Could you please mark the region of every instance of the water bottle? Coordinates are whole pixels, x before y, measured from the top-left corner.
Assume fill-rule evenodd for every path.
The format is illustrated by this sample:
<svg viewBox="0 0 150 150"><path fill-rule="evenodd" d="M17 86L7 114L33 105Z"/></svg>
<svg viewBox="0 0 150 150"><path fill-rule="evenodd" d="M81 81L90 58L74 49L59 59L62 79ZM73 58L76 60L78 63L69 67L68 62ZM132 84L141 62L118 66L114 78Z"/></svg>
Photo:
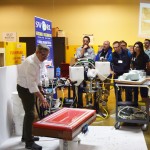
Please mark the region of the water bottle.
<svg viewBox="0 0 150 150"><path fill-rule="evenodd" d="M56 77L59 78L60 78L61 74L61 70L58 66L56 69Z"/></svg>

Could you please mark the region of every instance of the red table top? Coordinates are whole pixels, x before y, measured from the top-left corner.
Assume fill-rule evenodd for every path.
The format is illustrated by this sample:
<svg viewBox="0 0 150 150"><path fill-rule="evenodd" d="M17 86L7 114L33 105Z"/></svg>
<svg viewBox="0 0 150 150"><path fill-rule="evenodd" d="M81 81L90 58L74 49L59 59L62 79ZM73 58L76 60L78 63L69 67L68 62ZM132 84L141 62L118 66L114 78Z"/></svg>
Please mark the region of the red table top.
<svg viewBox="0 0 150 150"><path fill-rule="evenodd" d="M58 130L63 130L72 131L74 130L85 122L94 115L96 114L96 111L94 110L85 109L69 108L64 108L52 114L37 122L36 122L33 124L34 128L44 128Z"/></svg>

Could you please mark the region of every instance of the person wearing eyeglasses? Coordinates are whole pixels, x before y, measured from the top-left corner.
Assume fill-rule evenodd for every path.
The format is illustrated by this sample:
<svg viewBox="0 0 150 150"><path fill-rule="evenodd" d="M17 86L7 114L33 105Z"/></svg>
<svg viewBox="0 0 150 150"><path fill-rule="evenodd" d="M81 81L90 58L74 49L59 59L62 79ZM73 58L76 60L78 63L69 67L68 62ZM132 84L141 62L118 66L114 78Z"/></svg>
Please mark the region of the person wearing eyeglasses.
<svg viewBox="0 0 150 150"><path fill-rule="evenodd" d="M130 68L130 64L131 58L128 52L128 51L125 50L121 48L121 43L119 41L115 41L113 44L113 47L114 51L110 57L109 56L110 61L113 66L112 67L113 70L112 70L114 74L114 78L116 79L121 75L124 73L127 73L128 72Z"/></svg>
<svg viewBox="0 0 150 150"><path fill-rule="evenodd" d="M39 138L32 135L32 124L34 120L34 96L37 96L39 99L41 104L44 108L48 108L49 107L49 103L47 101L44 97L42 93L42 87L41 83L42 73L44 69L45 71L45 66L44 62L47 58L49 54L49 48L44 44L39 44L36 49L35 53L27 57L23 63L19 66L18 65L18 69L17 88L18 94L21 99L25 113L24 117L23 126L22 138L22 142L25 142L25 148L30 149L38 150L42 150L42 146L37 145L37 144L34 142L39 140Z"/></svg>
<svg viewBox="0 0 150 150"><path fill-rule="evenodd" d="M84 36L83 39L82 43L83 42L82 46L81 46L78 48L77 48L75 56L76 59L80 59L85 58L94 60L95 59L95 55L94 50L89 44L90 44L90 38L89 36ZM84 76L85 80L79 85L78 90L78 102L77 106L78 105L77 107L82 108L83 106L83 102L82 98L83 88L84 87L86 86L87 74L88 64L85 63L84 66Z"/></svg>
<svg viewBox="0 0 150 150"><path fill-rule="evenodd" d="M89 45L90 41L90 37L88 36L84 36L83 39L83 45L81 47L77 48L76 53L76 55L75 55L77 59L82 58L86 58L93 59L94 61L95 56L94 49Z"/></svg>
<svg viewBox="0 0 150 150"><path fill-rule="evenodd" d="M145 53L149 56L150 59L150 40L149 39L145 39L144 42Z"/></svg>
<svg viewBox="0 0 150 150"><path fill-rule="evenodd" d="M130 68L131 57L130 56L128 52L128 51L125 50L121 48L121 43L119 41L115 41L114 43L113 41L113 47L114 51L110 57L110 59L109 57L111 63L112 71L114 75L114 79L119 79L117 78L125 73L129 72ZM130 90L130 88L126 87L125 86L126 101L131 101L131 94L132 94ZM118 101L122 101L121 95L121 91L116 88L116 85L115 88L115 93L118 92Z"/></svg>

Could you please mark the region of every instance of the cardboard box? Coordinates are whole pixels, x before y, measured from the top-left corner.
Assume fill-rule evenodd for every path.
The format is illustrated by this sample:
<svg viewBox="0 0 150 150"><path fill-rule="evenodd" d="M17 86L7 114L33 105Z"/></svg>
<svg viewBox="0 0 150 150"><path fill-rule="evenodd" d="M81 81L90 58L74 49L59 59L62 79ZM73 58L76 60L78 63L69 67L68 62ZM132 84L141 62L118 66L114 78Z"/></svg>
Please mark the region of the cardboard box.
<svg viewBox="0 0 150 150"><path fill-rule="evenodd" d="M53 28L52 29L52 37L57 37L58 36L58 32L59 28L57 27Z"/></svg>

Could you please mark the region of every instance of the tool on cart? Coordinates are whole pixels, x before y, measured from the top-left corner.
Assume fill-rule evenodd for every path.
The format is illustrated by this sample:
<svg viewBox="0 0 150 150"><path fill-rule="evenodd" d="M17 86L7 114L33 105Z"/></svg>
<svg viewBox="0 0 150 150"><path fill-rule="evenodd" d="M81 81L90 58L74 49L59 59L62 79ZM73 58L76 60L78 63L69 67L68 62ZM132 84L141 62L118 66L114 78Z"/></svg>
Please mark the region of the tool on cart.
<svg viewBox="0 0 150 150"><path fill-rule="evenodd" d="M70 99L70 89L68 91L68 99L64 97L64 91L63 91L65 87L70 88L70 86L74 89L74 84L76 84L76 82L73 82L68 79L62 78L54 78L53 80L49 80L45 78L45 79L42 84L43 88L44 89L43 94L46 100L49 102L50 106L48 109L42 107L44 106L40 106L40 104L38 100L36 98L36 108L39 118L41 119L59 110L60 108L65 107L76 107L76 99ZM60 88L62 92L62 98L57 98L57 88Z"/></svg>
<svg viewBox="0 0 150 150"><path fill-rule="evenodd" d="M108 62L96 62L96 65L93 60L87 59L80 59L74 66L70 66L69 69L69 79L61 78L47 78L45 77L42 83L44 89L44 93L43 93L50 105L50 109L45 109L41 107L43 106L37 107L40 105L38 104L36 105L38 114L40 119L41 119L50 114L58 110L63 107L77 107L78 97L78 87L84 79L85 80L87 81L87 86L83 88L83 91L86 95L86 103L85 108L96 109L96 112L103 118L104 118L108 117L108 113L106 109L105 109L107 105L107 101L105 101L105 97L108 97L108 91L103 87L103 83L99 81L102 81L106 79L110 73L110 63ZM58 99L55 93L57 92L57 88L61 89L62 93L62 97ZM64 89L67 85L68 87L68 97L64 97ZM70 86L73 90L73 97L70 97Z"/></svg>
<svg viewBox="0 0 150 150"><path fill-rule="evenodd" d="M141 110L138 108L131 106L121 106L117 109L119 109L118 116L119 118L126 119L134 120L135 119L146 119L147 117L147 113L146 112Z"/></svg>
<svg viewBox="0 0 150 150"><path fill-rule="evenodd" d="M118 101L118 92L116 92L116 121L115 128L118 129L120 128L122 122L130 123L134 123L141 124L141 129L144 131L148 129L149 119L149 103L150 99L149 97L145 100L146 110L144 111L136 107L133 101L131 101L131 102L123 100L124 101ZM143 87L148 88L149 92L148 91L149 95L147 96L150 96L150 87L149 89L150 83L145 80L145 82L140 84L135 83L136 81L128 83L130 81L125 82L125 81L119 83L119 80L118 80L116 85L117 89L124 87Z"/></svg>
<svg viewBox="0 0 150 150"><path fill-rule="evenodd" d="M79 86L82 81L84 80L85 86L83 83L82 92L83 93L85 93L86 103L84 106L84 108L92 109L96 109L97 114L104 119L108 117L108 113L106 109L105 109L107 105L106 97L108 97L109 92L104 88L103 83L104 80L107 79L108 75L110 75L110 62L103 61L99 61L95 62L92 60L85 58L81 59L79 59L74 66L70 66L70 79L74 81L77 80L78 80L76 86ZM80 77L80 81L79 79Z"/></svg>

